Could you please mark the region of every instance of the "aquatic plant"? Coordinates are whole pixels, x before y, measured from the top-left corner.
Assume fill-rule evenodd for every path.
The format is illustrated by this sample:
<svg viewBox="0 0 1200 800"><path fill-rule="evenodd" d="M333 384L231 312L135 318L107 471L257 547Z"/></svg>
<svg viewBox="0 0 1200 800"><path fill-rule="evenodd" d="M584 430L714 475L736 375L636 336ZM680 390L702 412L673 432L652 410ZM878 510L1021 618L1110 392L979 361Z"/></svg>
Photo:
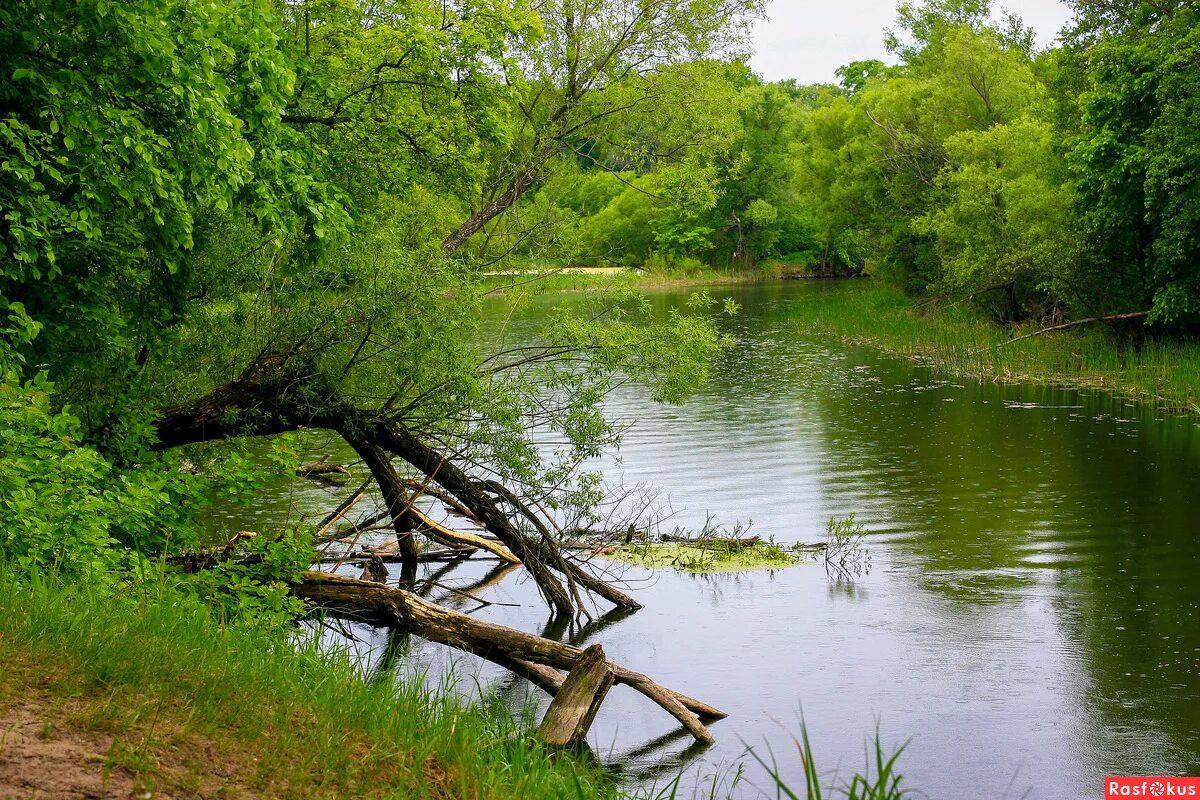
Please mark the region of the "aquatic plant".
<svg viewBox="0 0 1200 800"><path fill-rule="evenodd" d="M907 744L907 742L888 756L883 745L878 726L869 747L864 772L855 774L847 781L837 784L836 774L831 780L831 791L849 800L902 800L913 795L911 791L902 786L903 776L897 771L897 763ZM753 748L748 749L751 756L766 771L774 786L777 799L800 800L822 800L827 796L816 764L807 726L801 716L800 736L793 738L805 774L804 795L799 794L783 778L774 754L768 749L766 757Z"/></svg>
<svg viewBox="0 0 1200 800"><path fill-rule="evenodd" d="M1194 341L1165 338L1148 338L1131 348L1102 327L1072 329L1029 337L1039 329L1033 322L1002 328L979 312L960 304L921 302L876 280L841 282L799 298L792 307L797 333L808 336L833 337L903 356L954 375L1007 383L1039 383L1111 391L1166 411L1200 414L1200 349Z"/></svg>
<svg viewBox="0 0 1200 800"><path fill-rule="evenodd" d="M868 573L871 565L870 551L863 544L865 531L861 524L856 522L854 512L842 519L832 517L828 520L826 545L823 551L823 558L827 574L839 581L851 581Z"/></svg>

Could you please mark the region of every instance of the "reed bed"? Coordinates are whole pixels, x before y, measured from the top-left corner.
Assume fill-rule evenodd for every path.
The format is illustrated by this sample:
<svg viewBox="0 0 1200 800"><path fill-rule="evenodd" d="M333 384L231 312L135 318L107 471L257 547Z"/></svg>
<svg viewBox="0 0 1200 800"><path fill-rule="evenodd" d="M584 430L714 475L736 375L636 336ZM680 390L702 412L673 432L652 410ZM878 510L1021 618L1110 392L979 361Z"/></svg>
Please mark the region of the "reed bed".
<svg viewBox="0 0 1200 800"><path fill-rule="evenodd" d="M797 298L795 317L798 332L833 337L882 349L955 374L999 382L1036 383L1104 389L1168 411L1200 415L1200 342L1151 337L1135 345L1119 341L1104 325L1094 325L1017 339L1040 330L1034 323L1003 328L963 304L920 303L901 292L868 280L840 282Z"/></svg>

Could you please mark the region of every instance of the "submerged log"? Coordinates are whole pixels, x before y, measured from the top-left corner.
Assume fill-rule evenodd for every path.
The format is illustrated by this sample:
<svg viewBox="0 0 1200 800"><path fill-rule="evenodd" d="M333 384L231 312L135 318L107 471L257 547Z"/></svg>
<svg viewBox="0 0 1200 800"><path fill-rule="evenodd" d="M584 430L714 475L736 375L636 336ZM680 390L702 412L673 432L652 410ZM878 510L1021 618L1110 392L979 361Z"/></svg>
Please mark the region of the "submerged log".
<svg viewBox="0 0 1200 800"><path fill-rule="evenodd" d="M681 544L702 549L714 549L732 551L736 551L756 546L761 543L761 537L757 536L747 537L708 537L690 538L664 534L661 539L665 542Z"/></svg>
<svg viewBox="0 0 1200 800"><path fill-rule="evenodd" d="M423 638L466 651L513 669L547 690L555 682L554 691L560 691L564 681L552 678L547 671L572 670L584 652L579 648L488 622L433 604L413 593L328 573L307 571L292 590L295 595L352 618L401 626ZM726 717L723 712L661 686L646 676L615 664L609 664L616 682L630 686L652 700L669 713L698 741L709 744L715 741L697 714L714 719Z"/></svg>
<svg viewBox="0 0 1200 800"><path fill-rule="evenodd" d="M302 477L313 478L325 477L331 475L338 475L348 477L351 475L350 471L342 465L323 461L299 465L296 470L296 475Z"/></svg>
<svg viewBox="0 0 1200 800"><path fill-rule="evenodd" d="M548 746L554 748L575 748L582 745L604 699L615 680L601 645L597 644L584 650L552 701L543 718L538 730L538 737Z"/></svg>

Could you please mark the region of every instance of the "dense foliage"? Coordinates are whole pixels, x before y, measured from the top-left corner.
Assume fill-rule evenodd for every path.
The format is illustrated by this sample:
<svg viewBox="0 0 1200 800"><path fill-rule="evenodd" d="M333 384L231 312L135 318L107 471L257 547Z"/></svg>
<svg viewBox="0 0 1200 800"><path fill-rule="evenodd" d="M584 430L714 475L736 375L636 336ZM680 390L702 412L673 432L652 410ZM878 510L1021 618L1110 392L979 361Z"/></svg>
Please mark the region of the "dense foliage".
<svg viewBox="0 0 1200 800"><path fill-rule="evenodd" d="M618 434L597 411L606 389L627 378L644 381L659 400L678 401L704 377L707 361L720 346L705 296L659 321L634 294L593 298L582 314L561 316L547 329L545 349L508 354L480 341L480 262L460 247L545 176L550 164L596 130L626 130L631 153L638 139L637 106L658 96L645 88L655 74L692 61L733 57L756 0L589 4L584 14L570 0L531 7L522 0L352 2L245 0L146 2L23 0L0 9L0 529L0 560L23 572L46 571L113 584L169 573L211 599L223 618L244 610L289 613L285 584L307 561L303 530L265 532L230 560L185 576L162 557L211 545L220 559L234 552L194 522L197 510L216 496L249 498L256 483L290 469L286 447L275 465L253 464L241 455L243 438L319 426L337 432L362 454L380 484L397 481L396 464L367 433L408 437L410 460L430 451L545 507L587 503L596 496L595 481L575 466ZM555 460L543 461L524 432L536 422L561 433L566 443Z"/></svg>
<svg viewBox="0 0 1200 800"><path fill-rule="evenodd" d="M699 382L721 343L711 318L718 309L706 295L662 318L634 294L596 295L554 318L541 349L501 352L478 335L487 269L575 264L752 270L779 261L822 275L871 273L913 291L966 298L1006 320L1142 314L1137 323L1177 334L1200 322L1200 39L1197 2L1078 1L1076 19L1057 47L1040 52L1019 19L995 16L987 0L904 2L887 40L895 62L849 61L835 86L763 82L744 65L749 20L763 11L763 0L551 0L395 0L17 1L0 10L0 558L23 567L118 579L146 573L168 549L203 545L193 513L213 496L244 494L266 471L241 459L239 437L322 427L344 437L381 483L435 455L512 487L536 509L594 503L597 483L576 468L618 435L598 411L606 390L629 377L646 382L659 400L679 401ZM294 532L259 541L258 572L230 569L193 581L227 611L250 593L270 607L304 549ZM532 423L557 431L566 443L553 460L538 455L525 432Z"/></svg>
<svg viewBox="0 0 1200 800"><path fill-rule="evenodd" d="M1198 8L1195 3L1078 2L1076 19L1053 49L1035 50L1032 33L1013 16L997 17L985 0L930 0L900 5L896 27L885 38L896 62L852 61L839 71L839 85L766 84L737 65L695 64L657 78L660 83L685 82L687 92L663 89L673 102L646 113L639 133L660 159L642 163L605 137L587 141L586 157L563 158L539 190L525 198L523 215L540 228L516 250L532 262L752 268L774 259L820 275L873 273L911 291L968 298L1004 320L1057 320L1149 311L1144 323L1177 331L1198 322L1197 234L1200 193L1196 108Z"/></svg>

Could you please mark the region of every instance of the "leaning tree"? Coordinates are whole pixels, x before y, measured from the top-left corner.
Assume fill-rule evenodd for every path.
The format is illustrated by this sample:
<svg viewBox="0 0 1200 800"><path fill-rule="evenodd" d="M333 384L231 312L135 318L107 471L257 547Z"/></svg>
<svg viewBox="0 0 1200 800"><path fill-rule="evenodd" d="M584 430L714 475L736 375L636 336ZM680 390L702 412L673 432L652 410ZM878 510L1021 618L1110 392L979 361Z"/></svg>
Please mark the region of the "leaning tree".
<svg viewBox="0 0 1200 800"><path fill-rule="evenodd" d="M657 320L636 296L592 296L576 310L557 309L540 343L506 348L481 335L481 279L460 246L538 180L545 161L591 129L652 101L650 74L680 60L720 55L735 44L758 0L551 1L533 9L518 0L364 2L224 0L211 4L43 0L6 6L0 13L1 226L0 355L6 386L45 369L58 381L58 399L81 415L89 442L119 470L175 476L177 462L162 454L306 429L323 429L343 438L370 471L407 566L416 562L421 531L439 536L414 503L417 492L435 495L470 517L532 576L551 607L560 614L588 613L588 594L629 609L638 603L562 549L555 508L596 499L596 484L576 469L618 434L599 411L605 393L627 379L646 382L659 400L678 400L703 379L706 363L720 346L706 297ZM416 624L415 602L357 587L365 609ZM529 440L530 425L555 432L563 444L549 458ZM167 546L170 530L153 542L140 536L138 550ZM542 665L567 666L574 656L558 652ZM320 598L307 579L296 591Z"/></svg>

